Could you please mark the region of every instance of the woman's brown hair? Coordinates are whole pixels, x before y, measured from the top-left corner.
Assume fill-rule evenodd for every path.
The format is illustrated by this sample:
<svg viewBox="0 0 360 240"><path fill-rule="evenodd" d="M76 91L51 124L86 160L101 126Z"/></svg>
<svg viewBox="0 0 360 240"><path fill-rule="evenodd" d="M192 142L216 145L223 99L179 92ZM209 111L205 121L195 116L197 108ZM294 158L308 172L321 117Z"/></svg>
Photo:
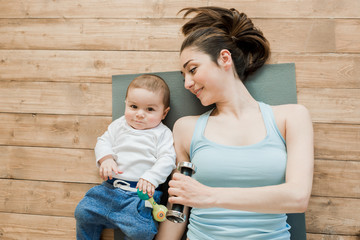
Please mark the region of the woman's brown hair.
<svg viewBox="0 0 360 240"><path fill-rule="evenodd" d="M244 13L240 13L234 8L229 9L218 7L200 7L198 8L184 8L178 13L185 11L184 18L192 13L198 13L195 16L182 26L182 32L186 38L183 42L180 51L181 52L188 47L195 47L199 50L209 55L216 64L221 50L226 49L230 51L235 67L237 75L242 81L246 80L247 76L265 64L270 55L270 47L268 42L261 31L255 27L250 18Z"/></svg>

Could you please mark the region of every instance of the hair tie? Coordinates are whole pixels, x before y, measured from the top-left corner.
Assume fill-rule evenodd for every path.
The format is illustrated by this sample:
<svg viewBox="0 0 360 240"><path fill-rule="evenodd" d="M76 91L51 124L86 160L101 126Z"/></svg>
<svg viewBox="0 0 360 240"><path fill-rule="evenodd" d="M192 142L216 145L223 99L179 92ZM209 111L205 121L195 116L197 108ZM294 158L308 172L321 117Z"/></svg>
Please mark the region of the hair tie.
<svg viewBox="0 0 360 240"><path fill-rule="evenodd" d="M231 39L235 44L238 40L238 38L234 36L231 36Z"/></svg>

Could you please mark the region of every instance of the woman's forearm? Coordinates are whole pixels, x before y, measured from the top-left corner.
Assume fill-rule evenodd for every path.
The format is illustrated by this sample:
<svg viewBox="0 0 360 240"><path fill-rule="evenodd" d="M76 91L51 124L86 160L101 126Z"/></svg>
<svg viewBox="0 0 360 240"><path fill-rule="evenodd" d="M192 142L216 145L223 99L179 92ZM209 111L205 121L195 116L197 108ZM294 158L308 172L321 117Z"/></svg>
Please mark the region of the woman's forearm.
<svg viewBox="0 0 360 240"><path fill-rule="evenodd" d="M181 240L183 235L185 231L188 220L189 214L189 209L188 207L184 207L184 212L187 218L185 222L183 223L174 223L168 220L164 221L165 222L160 223L160 225L158 233L155 238L155 240ZM168 205L170 209L171 207L172 206Z"/></svg>
<svg viewBox="0 0 360 240"><path fill-rule="evenodd" d="M214 207L226 208L230 209L248 211L266 213L292 213L305 212L307 207L310 196L310 190L302 189L291 184L283 183L285 184L271 186L252 188L212 188L213 193L211 199L211 205Z"/></svg>

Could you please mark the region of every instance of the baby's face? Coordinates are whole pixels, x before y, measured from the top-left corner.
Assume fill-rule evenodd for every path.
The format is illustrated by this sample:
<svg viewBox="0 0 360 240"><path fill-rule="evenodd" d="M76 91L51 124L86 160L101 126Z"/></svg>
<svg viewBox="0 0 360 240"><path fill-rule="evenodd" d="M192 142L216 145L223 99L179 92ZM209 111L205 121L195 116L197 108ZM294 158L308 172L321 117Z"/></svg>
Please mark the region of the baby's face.
<svg viewBox="0 0 360 240"><path fill-rule="evenodd" d="M169 108L165 109L163 102L163 97L161 92L152 92L146 89L140 88L129 88L127 96L125 103L126 103L125 112L125 118L128 124L135 129L142 130L153 128L157 126L166 116Z"/></svg>

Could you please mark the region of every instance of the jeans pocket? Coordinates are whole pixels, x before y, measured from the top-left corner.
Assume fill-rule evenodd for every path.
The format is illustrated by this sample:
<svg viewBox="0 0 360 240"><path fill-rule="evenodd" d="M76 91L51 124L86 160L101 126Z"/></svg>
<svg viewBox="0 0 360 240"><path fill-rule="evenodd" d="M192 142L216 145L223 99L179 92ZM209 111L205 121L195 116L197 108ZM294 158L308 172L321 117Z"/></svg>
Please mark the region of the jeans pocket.
<svg viewBox="0 0 360 240"><path fill-rule="evenodd" d="M137 207L137 211L138 213L141 217L146 219L147 220L152 220L152 208L145 207L145 202L144 200L140 200L138 203Z"/></svg>

